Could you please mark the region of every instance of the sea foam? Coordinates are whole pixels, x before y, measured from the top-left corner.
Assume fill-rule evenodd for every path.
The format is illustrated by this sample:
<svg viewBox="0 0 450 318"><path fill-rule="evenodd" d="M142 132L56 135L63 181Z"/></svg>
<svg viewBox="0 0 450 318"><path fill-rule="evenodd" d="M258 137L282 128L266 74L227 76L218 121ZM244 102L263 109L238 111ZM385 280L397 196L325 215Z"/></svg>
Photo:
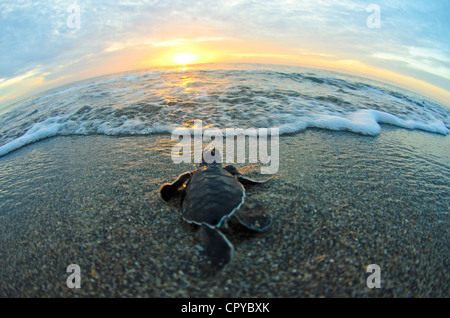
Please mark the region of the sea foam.
<svg viewBox="0 0 450 318"><path fill-rule="evenodd" d="M169 134L177 127L191 128L195 120L201 120L205 129L209 127L223 130L227 128L278 128L280 134L293 133L310 128L317 128L335 131L349 131L363 135L374 136L380 133L383 123L407 129L416 129L444 135L449 134L450 116L449 109L416 94L382 84L358 78L320 71L314 73L309 69L266 67L262 68L244 69L205 69L185 71L170 71L142 72L110 75L55 89L0 116L0 156L42 139L56 136L101 134L110 136L133 135L145 135L159 133Z"/></svg>

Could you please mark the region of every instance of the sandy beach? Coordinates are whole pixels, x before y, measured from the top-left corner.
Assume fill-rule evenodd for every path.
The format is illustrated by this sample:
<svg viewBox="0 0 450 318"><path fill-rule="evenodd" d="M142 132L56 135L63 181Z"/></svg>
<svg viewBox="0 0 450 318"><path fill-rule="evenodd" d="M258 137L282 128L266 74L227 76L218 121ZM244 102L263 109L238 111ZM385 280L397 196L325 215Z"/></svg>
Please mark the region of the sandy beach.
<svg viewBox="0 0 450 318"><path fill-rule="evenodd" d="M268 232L255 234L245 230L233 219L226 234L235 247L234 261L215 276L205 272L200 233L195 226L184 222L177 210L178 198L167 204L158 198L158 189L162 183L171 182L182 172L195 169L195 164L173 164L169 152L174 143L167 134L136 137L76 136L49 138L0 157L0 297L449 297L449 268L450 137L384 126L381 134L375 137L361 136L353 133L310 130L280 137L280 168L271 181L265 184L248 188L245 207L268 210L273 216L273 226ZM77 263L81 270L81 289L71 289L66 286L66 267ZM381 288L367 288L366 266L377 263L381 270ZM237 164L238 168L250 177L259 178L259 166L255 164Z"/></svg>

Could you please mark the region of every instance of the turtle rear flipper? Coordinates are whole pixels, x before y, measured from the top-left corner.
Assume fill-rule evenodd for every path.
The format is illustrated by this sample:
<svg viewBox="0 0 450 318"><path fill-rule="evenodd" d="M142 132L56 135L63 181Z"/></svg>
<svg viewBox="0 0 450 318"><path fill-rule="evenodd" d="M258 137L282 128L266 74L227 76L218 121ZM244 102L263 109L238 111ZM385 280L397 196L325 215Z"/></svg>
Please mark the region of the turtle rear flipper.
<svg viewBox="0 0 450 318"><path fill-rule="evenodd" d="M170 200L170 199L175 193L191 176L191 172L187 172L182 174L172 183L166 183L161 186L159 190L160 197L166 202Z"/></svg>
<svg viewBox="0 0 450 318"><path fill-rule="evenodd" d="M264 214L257 210L254 210L249 212L243 209L236 211L235 215L241 224L248 228L248 229L260 232L266 231L272 224L272 215L268 214Z"/></svg>
<svg viewBox="0 0 450 318"><path fill-rule="evenodd" d="M234 248L233 246L221 231L217 229L204 224L202 224L201 227L203 244L204 244L206 254L207 254L211 261L212 266L219 270L232 261L234 254Z"/></svg>

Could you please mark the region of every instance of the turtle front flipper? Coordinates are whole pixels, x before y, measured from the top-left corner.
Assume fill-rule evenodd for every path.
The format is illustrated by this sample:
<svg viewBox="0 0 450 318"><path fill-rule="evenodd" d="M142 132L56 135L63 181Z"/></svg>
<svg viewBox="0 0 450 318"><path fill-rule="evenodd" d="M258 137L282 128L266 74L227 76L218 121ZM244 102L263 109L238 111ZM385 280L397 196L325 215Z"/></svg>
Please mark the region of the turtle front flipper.
<svg viewBox="0 0 450 318"><path fill-rule="evenodd" d="M237 169L237 168L231 165L228 165L222 168L227 171L231 174L235 176L238 180L238 181L244 185L248 185L261 184L266 182L270 180L271 178L263 180L257 180L251 179L242 175Z"/></svg>
<svg viewBox="0 0 450 318"><path fill-rule="evenodd" d="M178 189L179 188L191 177L191 172L187 172L182 174L172 183L166 183L161 186L159 190L160 197L165 201L169 201Z"/></svg>
<svg viewBox="0 0 450 318"><path fill-rule="evenodd" d="M238 181L244 185L250 185L261 184L266 182L270 180L272 178L261 180L257 180L251 179L247 177L240 175L237 176Z"/></svg>
<svg viewBox="0 0 450 318"><path fill-rule="evenodd" d="M201 227L202 238L206 253L210 259L212 266L219 270L232 261L234 254L234 247L220 230L205 224L202 224Z"/></svg>
<svg viewBox="0 0 450 318"><path fill-rule="evenodd" d="M272 223L272 215L268 214L263 214L258 210L254 210L249 212L244 209L239 209L235 214L240 223L249 229L256 231L261 232L265 231L271 227Z"/></svg>

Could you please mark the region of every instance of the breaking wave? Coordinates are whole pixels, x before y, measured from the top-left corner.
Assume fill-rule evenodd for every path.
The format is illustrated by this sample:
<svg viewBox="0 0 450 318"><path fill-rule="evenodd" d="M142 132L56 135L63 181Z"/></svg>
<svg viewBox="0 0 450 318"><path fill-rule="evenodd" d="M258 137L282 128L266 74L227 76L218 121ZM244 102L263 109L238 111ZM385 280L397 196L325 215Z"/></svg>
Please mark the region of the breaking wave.
<svg viewBox="0 0 450 318"><path fill-rule="evenodd" d="M416 129L445 135L449 133L450 113L447 108L416 94L398 88L356 77L328 72L292 67L237 65L216 68L204 66L200 69L180 70L147 70L130 73L121 73L83 81L50 91L19 105L0 117L0 156L31 143L53 136L102 134L111 136L168 133L179 127L192 128L195 120L201 120L204 128L279 128L280 134L293 133L310 128L318 128L339 131L348 131L364 135L374 136L380 133L383 123L407 129Z"/></svg>

